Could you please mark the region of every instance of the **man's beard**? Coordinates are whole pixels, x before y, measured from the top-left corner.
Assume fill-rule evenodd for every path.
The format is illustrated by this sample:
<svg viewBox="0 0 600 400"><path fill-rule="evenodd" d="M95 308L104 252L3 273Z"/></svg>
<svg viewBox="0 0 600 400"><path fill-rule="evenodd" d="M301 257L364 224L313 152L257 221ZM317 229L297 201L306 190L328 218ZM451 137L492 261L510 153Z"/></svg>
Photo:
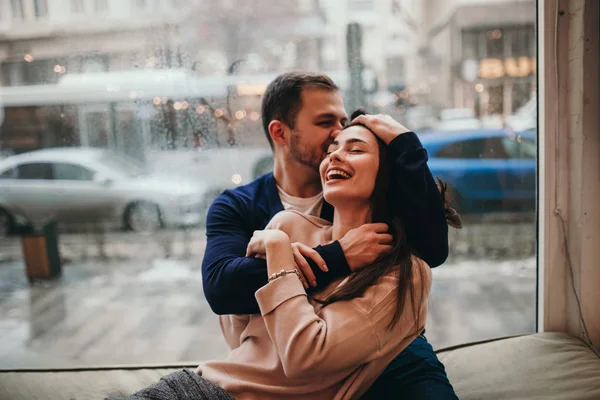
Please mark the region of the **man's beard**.
<svg viewBox="0 0 600 400"><path fill-rule="evenodd" d="M290 146L290 151L294 159L301 164L311 168L318 172L319 170L320 164L324 156L326 150L312 149L305 146L301 146L298 142L297 136L293 136Z"/></svg>

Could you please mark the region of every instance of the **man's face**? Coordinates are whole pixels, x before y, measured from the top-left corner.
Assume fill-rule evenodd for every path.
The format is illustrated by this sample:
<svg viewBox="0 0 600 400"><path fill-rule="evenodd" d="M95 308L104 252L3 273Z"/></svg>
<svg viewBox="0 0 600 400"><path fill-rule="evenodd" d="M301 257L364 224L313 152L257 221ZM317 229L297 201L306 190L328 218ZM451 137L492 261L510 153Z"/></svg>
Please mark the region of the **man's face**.
<svg viewBox="0 0 600 400"><path fill-rule="evenodd" d="M345 111L342 97L340 92L321 89L305 89L301 94L302 106L297 115L294 127L291 131L289 147L292 155L299 163L314 168L317 172L329 145L347 122L347 116Z"/></svg>

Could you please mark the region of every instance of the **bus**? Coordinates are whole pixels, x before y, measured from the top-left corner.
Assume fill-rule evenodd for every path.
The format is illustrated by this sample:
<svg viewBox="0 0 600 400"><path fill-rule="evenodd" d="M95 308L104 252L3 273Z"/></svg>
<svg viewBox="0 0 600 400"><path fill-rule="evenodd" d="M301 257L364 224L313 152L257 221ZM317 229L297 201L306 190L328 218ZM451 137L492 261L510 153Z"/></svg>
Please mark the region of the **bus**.
<svg viewBox="0 0 600 400"><path fill-rule="evenodd" d="M5 154L16 154L42 148L73 146L111 148L144 162L148 150L166 150L267 145L260 122L260 99L266 87L276 74L239 75L198 77L185 70L172 69L168 70L143 70L73 74L66 74L55 84L4 87L0 89L0 104L3 109L3 120L0 129L0 150ZM331 73L331 77L343 89L349 87L346 74Z"/></svg>

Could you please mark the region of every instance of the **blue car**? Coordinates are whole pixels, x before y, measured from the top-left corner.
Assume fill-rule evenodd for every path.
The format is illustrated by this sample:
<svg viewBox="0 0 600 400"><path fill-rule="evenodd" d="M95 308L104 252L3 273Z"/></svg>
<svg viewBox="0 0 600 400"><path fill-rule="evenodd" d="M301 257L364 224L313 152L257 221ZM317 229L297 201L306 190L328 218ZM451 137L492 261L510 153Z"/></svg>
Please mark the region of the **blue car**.
<svg viewBox="0 0 600 400"><path fill-rule="evenodd" d="M535 210L536 184L536 131L515 132L508 130L479 129L470 131L435 133L422 134L420 138L429 155L429 166L433 175L447 182L452 199L459 212L466 214L479 214L493 212L514 212Z"/></svg>

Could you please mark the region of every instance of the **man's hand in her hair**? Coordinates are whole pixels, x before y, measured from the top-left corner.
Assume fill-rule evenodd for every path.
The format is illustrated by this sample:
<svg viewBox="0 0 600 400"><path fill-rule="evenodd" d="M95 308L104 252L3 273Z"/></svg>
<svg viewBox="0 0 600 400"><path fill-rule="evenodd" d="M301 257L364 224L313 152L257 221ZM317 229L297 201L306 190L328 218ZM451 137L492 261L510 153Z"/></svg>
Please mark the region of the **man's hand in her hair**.
<svg viewBox="0 0 600 400"><path fill-rule="evenodd" d="M381 223L372 223L363 225L347 232L345 236L339 241L351 271L356 271L371 264L379 257L392 249L393 236L388 233L388 228L387 224Z"/></svg>
<svg viewBox="0 0 600 400"><path fill-rule="evenodd" d="M383 114L373 115L368 114L366 115L360 115L351 121L351 125L358 124L364 125L372 131L376 135L387 145L398 136L411 130L408 129L388 115L381 115Z"/></svg>

